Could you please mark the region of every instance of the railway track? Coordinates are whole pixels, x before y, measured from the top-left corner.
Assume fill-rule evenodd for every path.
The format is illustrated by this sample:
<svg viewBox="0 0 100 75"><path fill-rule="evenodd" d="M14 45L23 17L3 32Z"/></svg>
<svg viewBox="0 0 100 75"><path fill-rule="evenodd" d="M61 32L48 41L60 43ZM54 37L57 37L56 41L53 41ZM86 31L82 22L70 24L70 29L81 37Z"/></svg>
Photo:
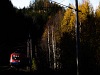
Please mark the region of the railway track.
<svg viewBox="0 0 100 75"><path fill-rule="evenodd" d="M27 72L26 68L22 69L24 68L18 68L10 66L0 66L0 72Z"/></svg>
<svg viewBox="0 0 100 75"><path fill-rule="evenodd" d="M15 67L7 66L0 66L0 72L9 72L14 71L18 71Z"/></svg>

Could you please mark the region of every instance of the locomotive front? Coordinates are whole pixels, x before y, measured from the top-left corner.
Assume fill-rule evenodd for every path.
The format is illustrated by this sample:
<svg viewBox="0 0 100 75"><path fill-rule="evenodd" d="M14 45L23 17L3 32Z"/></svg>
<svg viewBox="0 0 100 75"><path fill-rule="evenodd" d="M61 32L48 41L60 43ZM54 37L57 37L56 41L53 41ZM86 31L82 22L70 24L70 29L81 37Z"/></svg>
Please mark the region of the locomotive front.
<svg viewBox="0 0 100 75"><path fill-rule="evenodd" d="M13 66L19 66L21 61L20 53L12 53L10 56L10 65Z"/></svg>
<svg viewBox="0 0 100 75"><path fill-rule="evenodd" d="M16 67L23 67L27 66L29 61L28 60L25 54L21 53L19 53L13 52L15 53L11 53L10 58L10 65Z"/></svg>

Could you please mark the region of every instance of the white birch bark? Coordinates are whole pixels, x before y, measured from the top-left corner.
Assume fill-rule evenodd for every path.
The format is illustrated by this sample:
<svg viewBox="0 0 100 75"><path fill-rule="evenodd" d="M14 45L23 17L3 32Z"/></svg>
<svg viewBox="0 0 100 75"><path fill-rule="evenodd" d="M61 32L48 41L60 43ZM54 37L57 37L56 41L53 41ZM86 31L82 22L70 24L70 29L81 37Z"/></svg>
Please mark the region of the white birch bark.
<svg viewBox="0 0 100 75"><path fill-rule="evenodd" d="M54 63L53 61L54 70L56 67L56 58L54 57L56 57L55 53L55 49L54 40L54 30L52 25L52 44L53 54L54 58L53 56L54 60Z"/></svg>
<svg viewBox="0 0 100 75"><path fill-rule="evenodd" d="M51 61L50 54L51 56L50 49L50 35L49 37L50 33L50 29L49 28L50 28L48 24L48 47L49 57L49 64L51 68Z"/></svg>

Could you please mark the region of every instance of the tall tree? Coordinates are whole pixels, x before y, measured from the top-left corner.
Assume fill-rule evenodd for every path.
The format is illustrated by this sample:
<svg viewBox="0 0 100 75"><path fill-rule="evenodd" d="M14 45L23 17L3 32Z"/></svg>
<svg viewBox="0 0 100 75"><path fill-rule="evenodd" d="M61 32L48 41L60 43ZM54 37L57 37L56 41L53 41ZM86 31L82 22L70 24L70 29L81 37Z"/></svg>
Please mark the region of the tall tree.
<svg viewBox="0 0 100 75"><path fill-rule="evenodd" d="M100 1L99 4L95 12L95 19L96 31L96 40L95 38L96 44L96 55L97 65L99 69L100 67L100 50L99 52L100 48L100 34L99 36L100 32Z"/></svg>
<svg viewBox="0 0 100 75"><path fill-rule="evenodd" d="M75 42L75 11L69 8L67 8L64 14L64 16L61 23L61 37L60 41L61 55L62 70L63 71L69 73L67 74L72 74L72 73L76 74L76 57ZM73 5L70 5L70 7L74 8Z"/></svg>
<svg viewBox="0 0 100 75"><path fill-rule="evenodd" d="M82 12L79 13L79 17L80 31L80 42L81 42L79 54L79 64L81 73L92 73L95 72L96 68L95 53L95 44L94 46L95 40L94 42L95 36L95 23L94 12L93 7L90 3L90 1L84 1L83 3L79 5L79 10ZM86 63L85 65L83 64ZM92 72L91 71L92 69Z"/></svg>

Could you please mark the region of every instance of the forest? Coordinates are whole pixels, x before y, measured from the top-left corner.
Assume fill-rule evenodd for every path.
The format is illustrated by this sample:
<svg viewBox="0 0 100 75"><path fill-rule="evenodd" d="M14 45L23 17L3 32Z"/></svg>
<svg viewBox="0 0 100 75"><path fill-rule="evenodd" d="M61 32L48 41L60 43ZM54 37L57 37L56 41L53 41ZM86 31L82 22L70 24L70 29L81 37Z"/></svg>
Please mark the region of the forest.
<svg viewBox="0 0 100 75"><path fill-rule="evenodd" d="M9 55L14 51L15 51L18 46L23 46L23 52L25 52L26 54L27 48L27 43L26 45L27 40L29 37L29 33L32 40L32 71L44 72L55 71L65 73L69 75L78 73L77 72L76 53L76 35L75 31L76 19L76 15L75 10L68 8L66 8L66 9L58 4L51 2L48 0L39 0L30 3L29 7L21 9L19 9L16 7L14 7L10 0L1 0L0 3L0 10L1 8L0 15L1 20L0 25L0 36L0 65L5 65L9 64ZM78 16L79 20L79 30L80 40L79 47L80 45L78 57L79 55L79 63L78 61L80 75L86 75L95 73L99 73L100 67L100 19L100 3L99 5L95 11L92 5L89 0L86 0L79 4L78 9L80 11ZM71 5L68 6L75 9L74 5L69 4ZM4 5L1 4L3 3Z"/></svg>

